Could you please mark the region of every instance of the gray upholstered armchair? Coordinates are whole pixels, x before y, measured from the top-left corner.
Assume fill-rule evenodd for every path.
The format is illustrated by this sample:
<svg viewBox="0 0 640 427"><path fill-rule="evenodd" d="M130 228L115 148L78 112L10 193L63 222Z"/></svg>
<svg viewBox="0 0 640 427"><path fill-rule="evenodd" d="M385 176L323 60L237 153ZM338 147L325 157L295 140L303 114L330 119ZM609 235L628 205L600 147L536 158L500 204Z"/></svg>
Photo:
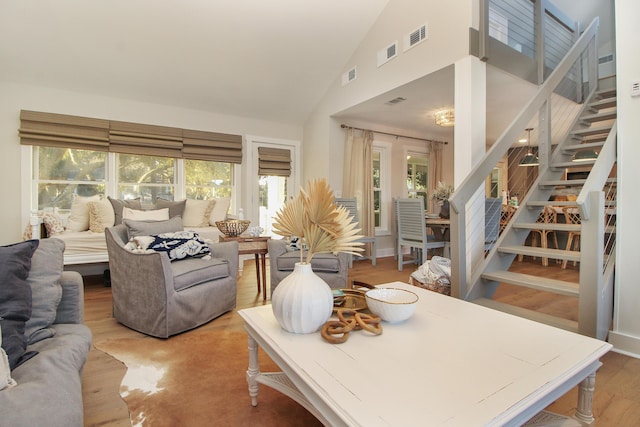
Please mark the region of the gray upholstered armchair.
<svg viewBox="0 0 640 427"><path fill-rule="evenodd" d="M347 277L349 261L349 255L345 253L339 253L337 256L330 253L321 253L313 256L311 262L312 270L326 282L333 289L347 288ZM287 241L283 239L270 239L268 242L268 249L270 266L271 294L282 279L283 279L293 271L295 263L300 261L300 250L295 250L290 248Z"/></svg>
<svg viewBox="0 0 640 427"><path fill-rule="evenodd" d="M236 294L238 263L238 242L216 243L210 246L213 257L209 260L198 258L188 258L171 262L166 253L133 253L124 248L128 240L127 228L123 224L105 229L113 298L113 314L117 321L133 329L151 336L165 338L199 326L233 309L236 305Z"/></svg>

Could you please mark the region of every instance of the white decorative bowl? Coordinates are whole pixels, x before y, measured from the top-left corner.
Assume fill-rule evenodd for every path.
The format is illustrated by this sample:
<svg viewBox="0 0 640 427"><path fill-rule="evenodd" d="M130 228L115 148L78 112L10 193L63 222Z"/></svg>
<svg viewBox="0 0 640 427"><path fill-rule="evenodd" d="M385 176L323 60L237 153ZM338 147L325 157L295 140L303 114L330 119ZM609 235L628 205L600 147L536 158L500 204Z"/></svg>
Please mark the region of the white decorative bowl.
<svg viewBox="0 0 640 427"><path fill-rule="evenodd" d="M396 288L377 288L366 291L365 296L369 310L386 322L393 323L401 322L411 317L415 310L419 296L410 291Z"/></svg>

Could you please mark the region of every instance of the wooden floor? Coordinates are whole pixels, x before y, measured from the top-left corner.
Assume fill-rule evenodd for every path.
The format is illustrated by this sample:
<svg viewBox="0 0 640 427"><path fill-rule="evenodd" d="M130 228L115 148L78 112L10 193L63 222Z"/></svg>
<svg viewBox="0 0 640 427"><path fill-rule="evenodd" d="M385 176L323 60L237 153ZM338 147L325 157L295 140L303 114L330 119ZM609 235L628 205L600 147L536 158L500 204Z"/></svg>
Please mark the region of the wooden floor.
<svg viewBox="0 0 640 427"><path fill-rule="evenodd" d="M598 426L635 427L640 425L640 360L609 352L602 360L604 364L597 374L594 410ZM130 426L128 410L118 393L119 386L126 370L122 363L92 347L83 372L83 387L85 426ZM143 336L119 324L111 316L111 295L110 288L103 286L101 275L85 277L85 322L92 329L94 342L115 338L134 338ZM526 308L534 309L573 320L577 320L577 301L573 298L552 296L545 293L502 284L497 290L496 299ZM398 271L394 257L378 258L376 267L372 267L370 261L357 261L349 272L349 280L357 280L375 284L397 281L407 282L410 274L416 267L405 266L403 273ZM245 262L243 274L238 283L237 310L264 304L262 295L257 294L254 262L250 260ZM532 273L543 268L546 277L577 282L577 271L574 267L563 270L556 266L542 267L539 262L515 262L512 270L524 273ZM234 310L201 327L210 329L241 330L239 317ZM570 415L575 411L578 390L574 389L547 409L558 413Z"/></svg>

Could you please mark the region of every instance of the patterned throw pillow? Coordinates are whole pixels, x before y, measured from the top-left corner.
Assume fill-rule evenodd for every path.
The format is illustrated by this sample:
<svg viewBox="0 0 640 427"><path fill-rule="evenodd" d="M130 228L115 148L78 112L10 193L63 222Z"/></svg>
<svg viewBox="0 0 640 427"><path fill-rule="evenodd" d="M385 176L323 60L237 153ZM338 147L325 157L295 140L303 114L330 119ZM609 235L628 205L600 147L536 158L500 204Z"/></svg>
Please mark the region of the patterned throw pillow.
<svg viewBox="0 0 640 427"><path fill-rule="evenodd" d="M62 220L58 215L49 212L45 212L42 217L45 228L49 237L57 234L63 233L65 230Z"/></svg>
<svg viewBox="0 0 640 427"><path fill-rule="evenodd" d="M126 249L134 253L144 253L163 252L167 253L171 261L183 259L189 257L208 257L211 253L209 246L199 237L197 233L190 231L178 231L180 232L165 233L156 235L142 236L134 236L125 246Z"/></svg>

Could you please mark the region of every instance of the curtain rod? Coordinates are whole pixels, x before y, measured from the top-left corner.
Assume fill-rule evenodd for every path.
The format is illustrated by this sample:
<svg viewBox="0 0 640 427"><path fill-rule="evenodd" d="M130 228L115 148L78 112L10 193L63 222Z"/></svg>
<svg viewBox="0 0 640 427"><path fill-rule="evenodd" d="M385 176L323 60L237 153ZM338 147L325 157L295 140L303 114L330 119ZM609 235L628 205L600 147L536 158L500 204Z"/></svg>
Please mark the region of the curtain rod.
<svg viewBox="0 0 640 427"><path fill-rule="evenodd" d="M419 140L429 142L439 143L443 144L448 145L448 141L441 141L422 138L402 135L385 132L373 130L370 130L375 133L382 134L398 137ZM362 131L366 131L369 129L365 129L356 127L349 126L344 124L341 124L341 128L345 129L353 129Z"/></svg>

